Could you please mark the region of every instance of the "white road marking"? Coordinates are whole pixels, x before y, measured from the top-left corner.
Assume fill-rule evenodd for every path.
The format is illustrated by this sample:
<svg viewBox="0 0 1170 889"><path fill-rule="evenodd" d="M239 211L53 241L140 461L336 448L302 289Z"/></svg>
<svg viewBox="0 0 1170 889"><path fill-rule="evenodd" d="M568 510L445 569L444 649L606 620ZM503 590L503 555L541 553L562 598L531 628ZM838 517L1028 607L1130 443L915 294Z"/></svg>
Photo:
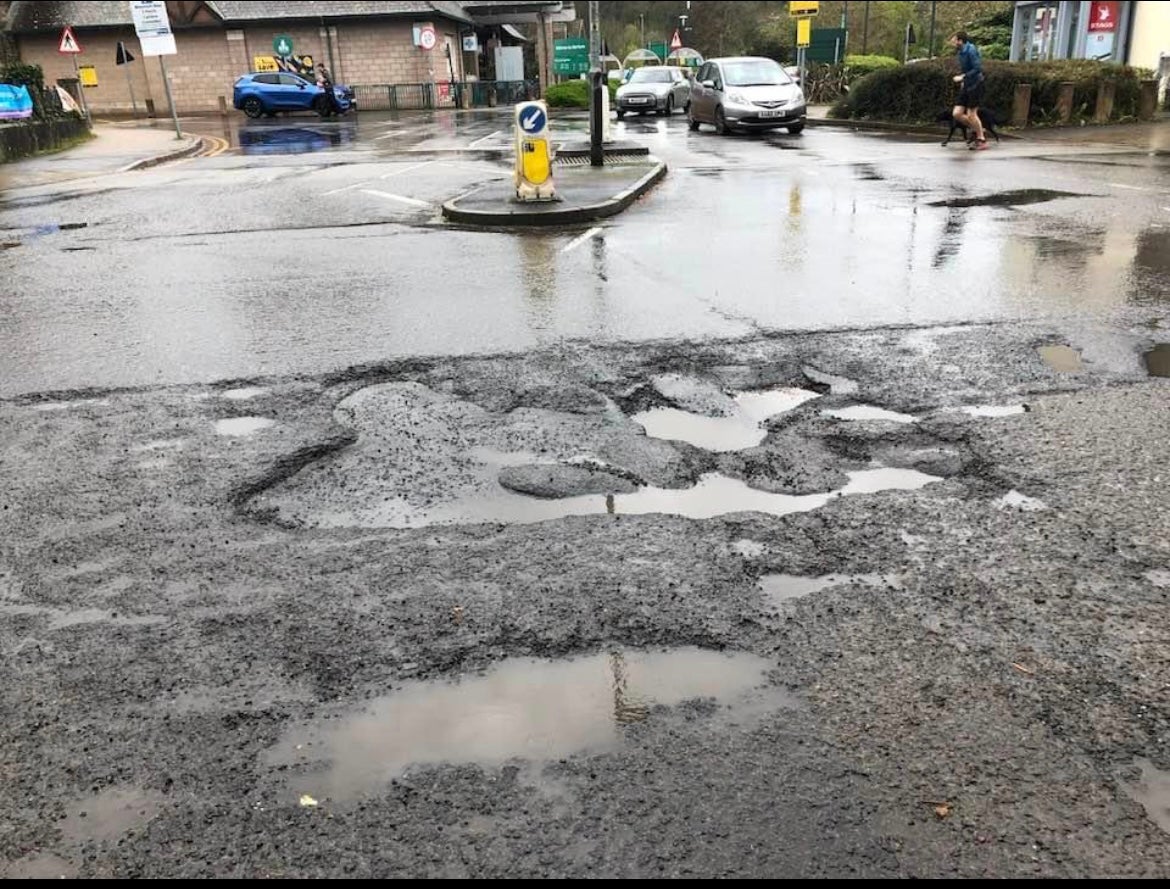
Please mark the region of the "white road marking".
<svg viewBox="0 0 1170 889"><path fill-rule="evenodd" d="M478 148L484 143L495 138L497 136L506 131L503 130L497 130L484 137L481 138L474 141L468 145L469 148L474 149Z"/></svg>
<svg viewBox="0 0 1170 889"><path fill-rule="evenodd" d="M321 193L321 196L328 196L356 188L360 187L367 182L362 181Z"/></svg>
<svg viewBox="0 0 1170 889"><path fill-rule="evenodd" d="M428 161L405 166L395 169L377 178L384 179L426 166L431 162Z"/></svg>
<svg viewBox="0 0 1170 889"><path fill-rule="evenodd" d="M1140 191L1149 191L1149 189L1142 187L1130 185L1122 183L1111 182L1107 184L1111 187L1129 190Z"/></svg>
<svg viewBox="0 0 1170 889"><path fill-rule="evenodd" d="M598 227L594 227L584 233L573 240L560 251L563 253L567 253L594 237L602 232L602 228Z"/></svg>
<svg viewBox="0 0 1170 889"><path fill-rule="evenodd" d="M421 207L430 209L433 206L427 202L408 197L397 195L374 189L363 189L364 193L396 201L413 206Z"/></svg>

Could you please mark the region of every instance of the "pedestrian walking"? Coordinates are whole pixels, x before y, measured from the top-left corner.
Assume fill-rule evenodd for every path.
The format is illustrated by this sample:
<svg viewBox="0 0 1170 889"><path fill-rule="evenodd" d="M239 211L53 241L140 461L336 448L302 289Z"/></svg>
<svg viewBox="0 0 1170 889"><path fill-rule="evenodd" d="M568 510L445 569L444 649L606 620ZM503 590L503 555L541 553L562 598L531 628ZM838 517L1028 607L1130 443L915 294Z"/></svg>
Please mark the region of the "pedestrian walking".
<svg viewBox="0 0 1170 889"><path fill-rule="evenodd" d="M965 31L959 31L950 37L949 44L956 50L961 73L953 78L954 82L961 84L959 95L952 113L954 119L966 125L974 137L969 146L973 150L986 150L988 146L983 126L978 114L985 92L985 82L980 53Z"/></svg>
<svg viewBox="0 0 1170 889"><path fill-rule="evenodd" d="M341 110L334 91L334 84L328 72L323 63L320 63L317 69L317 85L324 91L326 115L330 114L335 115L341 115Z"/></svg>

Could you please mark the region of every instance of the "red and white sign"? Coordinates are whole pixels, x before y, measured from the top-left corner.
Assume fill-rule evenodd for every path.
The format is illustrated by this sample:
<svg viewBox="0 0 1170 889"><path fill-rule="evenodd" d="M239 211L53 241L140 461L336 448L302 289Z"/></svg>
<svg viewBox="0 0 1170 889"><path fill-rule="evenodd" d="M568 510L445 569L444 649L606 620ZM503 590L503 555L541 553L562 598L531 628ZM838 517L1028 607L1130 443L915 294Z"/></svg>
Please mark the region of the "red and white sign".
<svg viewBox="0 0 1170 889"><path fill-rule="evenodd" d="M1120 3L1115 0L1095 0L1091 4L1088 29L1090 33L1097 32L1114 32L1118 29L1119 9Z"/></svg>
<svg viewBox="0 0 1170 889"><path fill-rule="evenodd" d="M679 32L676 28L670 42L670 49L673 50L681 49L683 45Z"/></svg>
<svg viewBox="0 0 1170 889"><path fill-rule="evenodd" d="M428 51L433 50L437 43L437 36L433 24L429 23L424 23L415 26L415 44L424 50Z"/></svg>
<svg viewBox="0 0 1170 889"><path fill-rule="evenodd" d="M76 38L71 27L67 26L62 32L59 43L58 52L64 54L79 54L83 52L82 48Z"/></svg>

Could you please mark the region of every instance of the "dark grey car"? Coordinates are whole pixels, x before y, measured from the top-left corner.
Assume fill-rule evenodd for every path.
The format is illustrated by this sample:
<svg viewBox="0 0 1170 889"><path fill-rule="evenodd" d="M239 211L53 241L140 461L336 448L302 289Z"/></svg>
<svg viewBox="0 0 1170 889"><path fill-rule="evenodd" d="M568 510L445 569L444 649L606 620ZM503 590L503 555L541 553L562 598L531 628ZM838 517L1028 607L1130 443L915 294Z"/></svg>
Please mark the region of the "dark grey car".
<svg viewBox="0 0 1170 889"><path fill-rule="evenodd" d="M739 130L764 130L785 128L793 135L802 131L806 120L806 99L800 87L779 64L770 59L759 57L738 57L709 60L699 70L692 88L688 118L691 129L697 131L702 123L713 124L719 133L726 134Z"/></svg>
<svg viewBox="0 0 1170 889"><path fill-rule="evenodd" d="M688 109L691 90L689 81L681 69L671 66L640 67L633 71L630 80L617 89L617 115L620 120L626 113L635 112L644 113L655 112L661 115L669 115L676 109Z"/></svg>

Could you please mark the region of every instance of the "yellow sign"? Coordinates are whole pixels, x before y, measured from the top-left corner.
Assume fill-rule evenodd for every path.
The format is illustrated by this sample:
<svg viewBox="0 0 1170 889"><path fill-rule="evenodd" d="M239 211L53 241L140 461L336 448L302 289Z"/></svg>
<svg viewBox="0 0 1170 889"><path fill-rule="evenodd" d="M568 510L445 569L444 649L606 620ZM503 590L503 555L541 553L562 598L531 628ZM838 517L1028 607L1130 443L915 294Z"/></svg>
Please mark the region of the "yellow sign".
<svg viewBox="0 0 1170 889"><path fill-rule="evenodd" d="M79 78L82 86L89 88L98 86L98 77L95 66L79 66Z"/></svg>
<svg viewBox="0 0 1170 889"><path fill-rule="evenodd" d="M280 69L274 57L270 56L256 56L253 60L253 70L257 73L267 73L278 72Z"/></svg>
<svg viewBox="0 0 1170 889"><path fill-rule="evenodd" d="M543 185L551 176L551 162L548 143L546 139L522 139L522 171L524 179L535 185Z"/></svg>
<svg viewBox="0 0 1170 889"><path fill-rule="evenodd" d="M809 47L811 39L811 19L807 18L802 18L797 20L797 32L796 45L800 48Z"/></svg>
<svg viewBox="0 0 1170 889"><path fill-rule="evenodd" d="M816 0L790 0L789 5L789 15L793 17L814 16L818 14L819 10L819 2Z"/></svg>

